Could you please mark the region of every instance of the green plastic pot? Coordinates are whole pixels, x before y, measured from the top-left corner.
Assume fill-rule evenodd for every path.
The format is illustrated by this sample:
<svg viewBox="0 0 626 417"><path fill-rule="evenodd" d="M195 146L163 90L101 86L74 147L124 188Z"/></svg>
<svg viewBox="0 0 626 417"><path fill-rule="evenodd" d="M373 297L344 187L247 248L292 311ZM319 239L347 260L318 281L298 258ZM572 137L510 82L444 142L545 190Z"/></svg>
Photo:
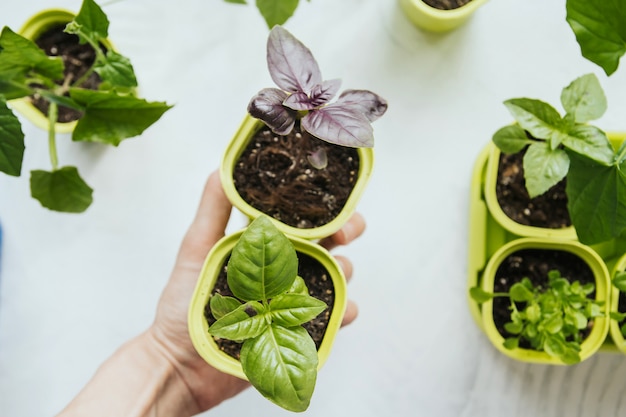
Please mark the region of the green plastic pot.
<svg viewBox="0 0 626 417"><path fill-rule="evenodd" d="M464 24L480 6L487 2L487 0L473 0L466 4L456 9L448 10L442 10L432 7L420 0L399 0L402 10L412 23L419 28L432 32L445 32L450 31Z"/></svg>
<svg viewBox="0 0 626 417"><path fill-rule="evenodd" d="M551 250L567 251L583 259L590 267L595 277L595 301L609 303L610 285L609 272L604 262L597 253L588 247L575 241L535 238L522 238L510 242L502 246L490 259L485 268L482 279L481 288L490 293L494 293L494 281L496 272L500 264L507 256L520 250L528 249ZM507 356L519 361L542 364L563 365L562 361L543 352L523 348L507 349L503 346L504 338L497 329L493 317L493 299L482 304L482 327L492 344L501 352ZM582 342L580 355L581 362L588 358L601 348L609 333L609 325L608 312L604 311L606 316L595 318L592 330L586 339Z"/></svg>
<svg viewBox="0 0 626 417"><path fill-rule="evenodd" d="M28 39L35 40L46 31L60 24L66 24L70 22L75 18L76 14L68 10L55 8L43 10L29 18L23 25L18 33ZM9 101L12 107L20 113L26 118L35 126L47 131L49 128L48 118L31 103L29 97L25 97ZM55 125L55 131L58 133L71 133L75 128L77 121L62 123L58 121ZM115 50L113 45L108 41L102 43L107 49Z"/></svg>
<svg viewBox="0 0 626 417"><path fill-rule="evenodd" d="M188 324L190 336L195 349L205 361L215 368L225 373L247 380L239 361L220 350L214 339L208 332L208 324L204 315L204 311L223 265L243 232L243 230L223 238L213 247L206 259L200 274L188 311ZM289 237L298 253L306 254L321 263L327 270L334 286L335 300L325 334L318 350L318 370L323 366L329 355L337 333L341 325L347 304L347 295L346 280L342 270L336 261L327 250L316 244L304 239Z"/></svg>
<svg viewBox="0 0 626 417"><path fill-rule="evenodd" d="M314 228L297 228L270 217L279 230L288 236L312 240L323 238L331 235L340 229L349 219L356 209L357 204L365 190L373 169L374 154L372 148L356 148L360 159L358 177L353 189L344 207L336 217L328 223ZM226 195L233 205L250 219L254 219L264 213L247 203L238 192L233 181L233 173L237 161L256 132L264 126L262 121L246 115L234 136L228 145L222 158L220 170L222 185Z"/></svg>

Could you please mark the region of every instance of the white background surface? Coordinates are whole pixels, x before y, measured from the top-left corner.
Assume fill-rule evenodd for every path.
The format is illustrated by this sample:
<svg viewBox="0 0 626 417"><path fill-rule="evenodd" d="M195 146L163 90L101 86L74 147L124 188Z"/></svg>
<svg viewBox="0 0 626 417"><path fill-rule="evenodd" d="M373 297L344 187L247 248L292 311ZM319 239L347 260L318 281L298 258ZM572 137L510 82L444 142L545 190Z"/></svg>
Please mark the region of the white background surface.
<svg viewBox="0 0 626 417"><path fill-rule="evenodd" d="M375 123L376 163L374 175L358 208L369 222L365 235L352 245L336 251L350 257L356 269L349 296L361 306L358 320L340 333L330 358L320 373L308 416L609 416L626 414L626 357L605 352L573 367L551 367L516 363L496 351L470 318L465 292L468 228L469 177L476 157L498 128L512 121L501 101L520 96L543 99L558 108L561 89L576 77L592 71L597 74L607 94L610 110L595 124L608 131L626 130L626 67L607 78L599 67L583 59L565 16L564 0L491 0L464 26L448 35L429 35L412 26L393 0L314 0L302 3L286 27L313 51L325 79L343 78L342 88L368 88L389 100L389 112ZM45 133L25 123L26 151L22 178L0 176L0 221L5 232L0 275L0 416L52 416L61 409L91 377L99 364L124 342L150 325L159 295L168 278L180 240L192 218L205 179L218 165L221 153L243 117L249 98L262 88L273 86L264 61L268 30L255 7L227 4L220 0L127 0L104 7L111 21L110 39L133 62L143 97L176 105L140 137L123 142L118 148L72 143L67 135L58 140L60 164L75 165L94 190L94 205L82 216L48 212L29 196L28 171L49 168ZM206 413L215 416L255 415L290 416L250 390ZM78 11L80 0L4 2L0 3L0 23L17 30L28 17L42 8L58 6Z"/></svg>

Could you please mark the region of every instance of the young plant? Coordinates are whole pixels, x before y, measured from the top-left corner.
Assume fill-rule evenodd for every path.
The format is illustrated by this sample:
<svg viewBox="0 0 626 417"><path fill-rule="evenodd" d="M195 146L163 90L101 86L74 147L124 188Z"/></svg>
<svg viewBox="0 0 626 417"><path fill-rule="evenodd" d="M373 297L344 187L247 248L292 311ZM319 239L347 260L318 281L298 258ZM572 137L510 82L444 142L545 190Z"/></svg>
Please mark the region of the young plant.
<svg viewBox="0 0 626 417"><path fill-rule="evenodd" d="M96 53L95 62L83 77L76 80L64 76L64 63L60 57L49 57L31 40L25 38L5 26L0 35L0 128L0 171L12 176L20 176L24 151L24 137L19 120L6 103L10 100L37 95L49 102L48 119L48 143L52 171L32 170L30 181L31 195L48 209L64 212L84 212L92 202L92 190L79 175L76 167L59 165L57 153L55 125L60 105L83 112L72 134L72 141L97 142L117 146L125 139L138 135L155 122L171 107L161 102L148 102L133 95L132 91L137 85L133 67L128 59L112 50L102 51L100 45L108 35L109 21L100 7L92 0L84 0L78 14L65 28L66 33L77 35L81 44L88 43ZM95 71L101 79L99 91L81 88L83 83Z"/></svg>
<svg viewBox="0 0 626 417"><path fill-rule="evenodd" d="M580 345L583 340L583 332L591 325L594 318L603 316L602 307L604 303L591 300L588 295L594 292L595 286L590 283L583 285L578 281L571 283L556 270L550 270L548 274L548 284L546 288L533 284L529 278L524 278L518 283L513 284L508 293L488 293L477 287L470 288L470 294L475 301L482 303L495 297L510 297L510 322L505 323L504 328L511 336L507 337L503 344L506 349L517 349L521 340L528 342L532 349L545 352L567 364L580 362Z"/></svg>
<svg viewBox="0 0 626 417"><path fill-rule="evenodd" d="M269 400L290 411L303 411L307 409L314 390L317 375L318 357L315 343L302 325L316 317L328 307L325 303L309 295L304 280L297 275L298 261L295 249L289 239L276 228L267 216L260 216L248 226L233 249L227 267L227 283L235 297L227 297L216 294L210 298L209 304L212 315L218 320L209 327L209 333L215 337L243 342L240 359L243 371L253 386Z"/></svg>
<svg viewBox="0 0 626 417"><path fill-rule="evenodd" d="M299 3L299 0L256 0L256 6L270 29L276 25L282 25L293 15ZM229 3L240 4L247 4L247 0L224 0Z"/></svg>
<svg viewBox="0 0 626 417"><path fill-rule="evenodd" d="M568 210L580 242L587 244L598 243L619 236L626 228L626 148L623 144L619 150L615 151L605 132L587 123L602 116L607 107L605 95L595 74L587 74L575 80L562 91L561 102L566 113L564 117L550 105L540 100L525 98L510 99L504 102L517 123L500 129L493 135L493 142L504 154L516 153L526 149L523 161L524 176L527 190L531 198L542 194L567 176L566 192L568 199Z"/></svg>
<svg viewBox="0 0 626 417"><path fill-rule="evenodd" d="M613 277L612 284L621 292L626 293L626 271L621 271L616 273L614 279ZM617 321L619 323L621 323L620 330L623 336L626 337L626 312L616 312L610 312L610 318Z"/></svg>
<svg viewBox="0 0 626 417"><path fill-rule="evenodd" d="M626 5L619 1L593 0L567 0L566 5L567 14L566 19L575 35L583 56L592 62L602 67L606 74L610 75L616 71L620 60L626 51L626 31L623 24L626 20Z"/></svg>
<svg viewBox="0 0 626 417"><path fill-rule="evenodd" d="M351 147L373 147L374 141L372 123L386 112L388 105L384 99L369 90L345 90L336 101L331 103L332 99L340 89L341 81L337 79L323 82L319 67L310 50L285 29L276 25L270 32L267 44L267 59L269 72L272 79L279 88L265 88L252 98L248 106L248 111L252 116L261 120L277 135L286 135L294 128L297 117L303 129L313 136L334 144ZM324 155L315 155L313 164L323 168Z"/></svg>

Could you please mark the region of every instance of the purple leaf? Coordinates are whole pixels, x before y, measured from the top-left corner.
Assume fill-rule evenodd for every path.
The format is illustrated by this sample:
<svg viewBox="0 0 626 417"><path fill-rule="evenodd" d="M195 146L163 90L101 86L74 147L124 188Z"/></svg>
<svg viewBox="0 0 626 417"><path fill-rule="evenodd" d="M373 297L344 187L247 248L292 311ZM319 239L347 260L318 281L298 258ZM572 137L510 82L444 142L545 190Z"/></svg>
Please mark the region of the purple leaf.
<svg viewBox="0 0 626 417"><path fill-rule="evenodd" d="M319 67L310 50L285 29L277 24L270 32L267 44L267 59L269 72L271 77L278 87L291 93L302 92L309 94L313 87L321 83L322 79Z"/></svg>
<svg viewBox="0 0 626 417"><path fill-rule="evenodd" d="M282 135L288 134L294 127L296 116L296 112L287 108L282 105L283 101L287 98L287 93L279 89L273 88L267 88L262 90L255 96L251 100L248 106L248 111L250 115L263 121L275 134Z"/></svg>
<svg viewBox="0 0 626 417"><path fill-rule="evenodd" d="M375 121L385 113L388 106L387 102L383 98L372 92L367 90L347 90L342 93L336 103L340 104L344 107L352 108L364 114L367 119L371 122Z"/></svg>
<svg viewBox="0 0 626 417"><path fill-rule="evenodd" d="M294 110L311 110L321 106L329 102L335 95L339 89L341 84L341 80L337 79L335 80L325 81L320 85L314 86L309 96L302 92L292 93L283 103L284 105Z"/></svg>
<svg viewBox="0 0 626 417"><path fill-rule="evenodd" d="M301 127L314 136L325 141L339 145L351 147L373 147L374 143L373 130L369 121L363 114L350 108L345 108L335 103L322 108L311 111L301 119Z"/></svg>

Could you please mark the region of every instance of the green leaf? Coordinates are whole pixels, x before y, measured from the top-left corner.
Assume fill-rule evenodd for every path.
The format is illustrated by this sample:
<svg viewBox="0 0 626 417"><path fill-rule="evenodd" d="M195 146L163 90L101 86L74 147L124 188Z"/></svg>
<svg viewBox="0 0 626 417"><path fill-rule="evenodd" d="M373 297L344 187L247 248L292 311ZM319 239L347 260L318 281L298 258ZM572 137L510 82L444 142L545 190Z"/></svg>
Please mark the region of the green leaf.
<svg viewBox="0 0 626 417"><path fill-rule="evenodd" d="M605 112L607 108L607 101L603 90L595 74L586 74L576 79L562 90L561 101L563 106L567 113L572 115L576 123L585 123L600 118Z"/></svg>
<svg viewBox="0 0 626 417"><path fill-rule="evenodd" d="M51 172L40 170L31 171L30 184L32 197L39 201L43 206L51 210L62 212L77 213L83 212L89 207L92 202L92 190L79 175L75 167L68 166Z"/></svg>
<svg viewBox="0 0 626 417"><path fill-rule="evenodd" d="M73 88L69 90L71 98L85 107L85 112L75 127L72 138L75 141L101 142L117 146L122 140L139 135L146 129L158 120L172 106L159 102L149 102L133 96L120 96L112 92L105 92Z"/></svg>
<svg viewBox="0 0 626 417"><path fill-rule="evenodd" d="M13 80L4 80L0 79L0 95L4 96L5 100L11 100L21 98L32 94L32 90L27 86L24 78L20 76L16 76Z"/></svg>
<svg viewBox="0 0 626 417"><path fill-rule="evenodd" d="M626 227L626 162L609 166L601 164L593 160L570 152L569 154L571 166L567 178L566 192L568 197L568 210L580 241L585 244L593 244L602 242L618 236Z"/></svg>
<svg viewBox="0 0 626 417"><path fill-rule="evenodd" d="M563 123L560 114L550 105L540 100L524 98L512 99L503 102L509 111L519 124L521 128L527 131L534 137L538 139L550 140L554 136L559 133Z"/></svg>
<svg viewBox="0 0 626 417"><path fill-rule="evenodd" d="M626 5L619 1L595 0L567 0L566 5L567 14L566 19L575 35L583 56L589 60L603 68L606 74L610 75L617 70L620 59L626 51L626 28L623 23L626 19Z"/></svg>
<svg viewBox="0 0 626 417"><path fill-rule="evenodd" d="M563 327L563 319L559 314L555 314L549 317L546 317L543 323L545 330L550 333L553 334L559 333Z"/></svg>
<svg viewBox="0 0 626 417"><path fill-rule="evenodd" d="M291 293L296 294L309 295L309 291L305 282L303 278L299 276L297 276L288 292Z"/></svg>
<svg viewBox="0 0 626 417"><path fill-rule="evenodd" d="M534 303L529 305L528 305L526 309L525 308L526 318L527 318L529 322L534 323L538 322L540 320L541 316L541 309L539 305Z"/></svg>
<svg viewBox="0 0 626 417"><path fill-rule="evenodd" d="M626 292L626 272L624 271L618 271L620 272L616 272L615 276L612 281L612 284L618 289L623 292Z"/></svg>
<svg viewBox="0 0 626 417"><path fill-rule="evenodd" d="M494 295L483 290L479 287L473 287L468 290L472 299L478 303L483 303L495 297L494 296Z"/></svg>
<svg viewBox="0 0 626 417"><path fill-rule="evenodd" d="M538 142L531 145L527 150L523 160L524 176L528 193L531 199L544 193L559 182L567 175L569 167L569 159L567 153L561 149L552 150L546 142Z"/></svg>
<svg viewBox="0 0 626 417"><path fill-rule="evenodd" d="M587 327L588 321L584 314L582 312L578 311L574 311L572 315L571 316L574 320L575 324L576 329L584 329Z"/></svg>
<svg viewBox="0 0 626 417"><path fill-rule="evenodd" d="M263 308L261 304L257 302L248 302L223 316L210 326L208 330L210 334L216 337L232 340L244 340L256 337L266 330L268 326L268 322L264 314L258 314L263 312Z"/></svg>
<svg viewBox="0 0 626 417"><path fill-rule="evenodd" d="M533 292L528 290L522 283L516 283L511 286L509 293L510 293L510 298L514 301L519 302L523 302L532 300L534 296Z"/></svg>
<svg viewBox="0 0 626 417"><path fill-rule="evenodd" d="M267 25L270 29L277 25L282 25L293 15L298 5L299 0L256 0L256 6L265 20Z"/></svg>
<svg viewBox="0 0 626 417"><path fill-rule="evenodd" d="M25 79L27 73L31 78L40 75L52 81L62 79L64 67L61 57L49 57L32 41L14 32L9 27L4 27L0 36L0 79L5 82L14 81L26 88Z"/></svg>
<svg viewBox="0 0 626 417"><path fill-rule="evenodd" d="M106 15L100 7L92 0L83 0L81 8L74 20L66 28L66 32L78 35L82 44L86 42L97 44L100 41L106 39L108 35L109 21Z"/></svg>
<svg viewBox="0 0 626 417"><path fill-rule="evenodd" d="M554 357L559 358L563 354L565 350L565 346L563 344L561 340L556 337L552 336L547 336L543 347L546 353Z"/></svg>
<svg viewBox="0 0 626 417"><path fill-rule="evenodd" d="M264 396L278 405L290 411L299 412L307 409L314 390L317 374L318 359L315 344L305 329L299 326L289 329L273 324L258 337L244 341L241 351L241 361L244 372L253 386Z"/></svg>
<svg viewBox="0 0 626 417"><path fill-rule="evenodd" d="M209 302L211 313L216 320L221 318L227 314L230 313L242 305L240 301L233 297L222 296L221 294L217 293L212 295Z"/></svg>
<svg viewBox="0 0 626 417"><path fill-rule="evenodd" d="M228 266L228 284L234 295L243 300L267 300L279 294L286 292L292 285L297 275L298 260L296 252L292 244L286 236L277 229L267 216L263 215L254 220L246 229L233 249Z"/></svg>
<svg viewBox="0 0 626 417"><path fill-rule="evenodd" d="M610 318L619 322L624 321L622 320L626 319L626 313L612 312L610 312L609 315Z"/></svg>
<svg viewBox="0 0 626 417"><path fill-rule="evenodd" d="M19 120L7 105L3 97L0 95L0 171L13 176L20 176L25 147L24 142L24 134L21 128L21 124Z"/></svg>
<svg viewBox="0 0 626 417"><path fill-rule="evenodd" d="M522 332L523 328L523 324L520 323L508 322L504 324L504 328L508 333L515 334L519 334Z"/></svg>
<svg viewBox="0 0 626 417"><path fill-rule="evenodd" d="M567 149L606 165L611 165L615 158L615 153L611 144L606 134L601 130L596 127L588 125L576 125L568 129L567 136L562 143Z"/></svg>
<svg viewBox="0 0 626 417"><path fill-rule="evenodd" d="M562 355L561 354L560 358L565 364L571 365L574 364L579 363L581 359L579 353L575 350L576 349L566 348Z"/></svg>
<svg viewBox="0 0 626 417"><path fill-rule="evenodd" d="M528 138L525 131L518 125L509 125L498 130L493 136L492 140L497 147L505 154L513 154L519 152L527 146L534 142Z"/></svg>
<svg viewBox="0 0 626 417"><path fill-rule="evenodd" d="M292 294L280 294L272 299L270 303L270 313L272 318L272 322L287 327L297 326L308 322L316 317L328 307L324 302L308 295Z"/></svg>
<svg viewBox="0 0 626 417"><path fill-rule="evenodd" d="M503 345L506 349L511 350L518 348L519 344L519 338L507 338L503 343Z"/></svg>
<svg viewBox="0 0 626 417"><path fill-rule="evenodd" d="M137 82L133 67L129 59L122 55L111 50L109 50L106 55L106 60L97 60L93 67L95 72L99 74L103 82L109 83L112 87L122 87L131 88L137 86Z"/></svg>
<svg viewBox="0 0 626 417"><path fill-rule="evenodd" d="M225 2L229 3L238 4L247 4L246 0L225 0Z"/></svg>

